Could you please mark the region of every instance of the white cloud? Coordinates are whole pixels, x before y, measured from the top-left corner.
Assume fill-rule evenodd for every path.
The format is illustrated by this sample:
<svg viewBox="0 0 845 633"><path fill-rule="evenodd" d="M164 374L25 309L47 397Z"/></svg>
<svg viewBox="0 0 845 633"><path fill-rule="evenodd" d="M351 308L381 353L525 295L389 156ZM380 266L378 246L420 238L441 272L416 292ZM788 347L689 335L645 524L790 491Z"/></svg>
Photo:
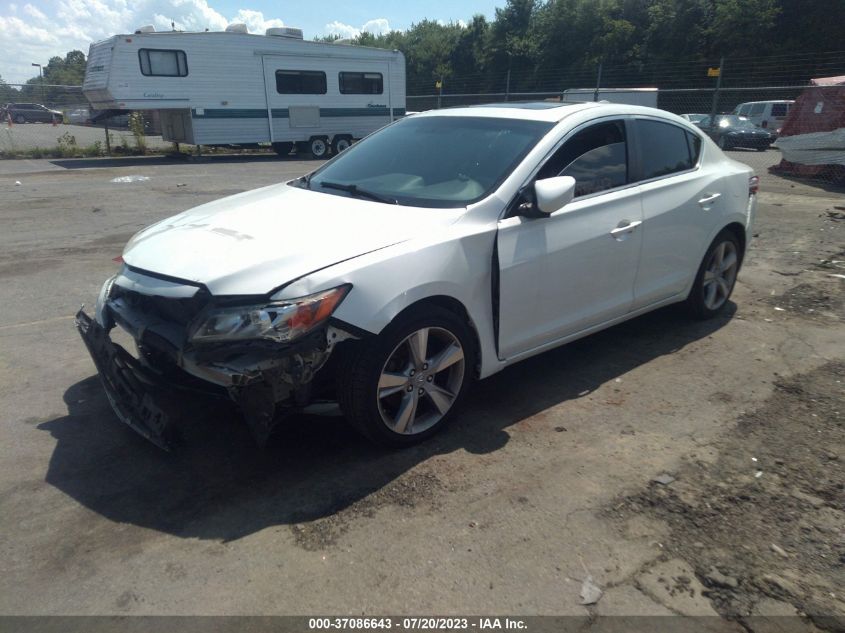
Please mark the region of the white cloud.
<svg viewBox="0 0 845 633"><path fill-rule="evenodd" d="M171 22L177 30L202 31L206 29L217 31L222 30L231 22L241 22L246 24L250 32L263 34L267 28L285 25L280 19L266 18L261 11L243 8L233 15L224 15L210 6L207 0L56 0L47 15L32 4L19 5L12 2L0 8L0 37L5 51L15 51L15 55L0 55L0 75L7 83L20 83L33 76L31 63L46 63L50 57L64 54L73 49L81 50L87 54L90 43L121 33L131 33L140 26L151 23L159 30L171 30Z"/></svg>
<svg viewBox="0 0 845 633"><path fill-rule="evenodd" d="M26 4L23 8L24 13L25 13L38 21L46 20L45 14L31 4Z"/></svg>
<svg viewBox="0 0 845 633"><path fill-rule="evenodd" d="M386 18L376 18L366 22L359 28L338 21L334 21L325 25L326 34L337 35L343 38L353 38L364 32L368 32L376 35L390 32L391 28Z"/></svg>

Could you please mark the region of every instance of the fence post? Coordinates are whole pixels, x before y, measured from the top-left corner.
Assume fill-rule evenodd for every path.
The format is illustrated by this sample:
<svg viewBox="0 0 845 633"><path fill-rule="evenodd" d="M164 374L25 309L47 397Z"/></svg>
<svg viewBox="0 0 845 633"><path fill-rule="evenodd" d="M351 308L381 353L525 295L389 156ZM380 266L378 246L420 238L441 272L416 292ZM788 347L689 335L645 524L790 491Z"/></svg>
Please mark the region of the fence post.
<svg viewBox="0 0 845 633"><path fill-rule="evenodd" d="M599 94L601 83L602 73L602 69L603 65L601 61L598 67L596 84L596 88L594 94L594 102L597 102L599 99Z"/></svg>
<svg viewBox="0 0 845 633"><path fill-rule="evenodd" d="M111 155L111 151L109 133L107 120L104 118L104 125L105 141L106 153L109 157Z"/></svg>
<svg viewBox="0 0 845 633"><path fill-rule="evenodd" d="M511 69L509 68L508 67L506 79L506 83L505 102L509 102L510 83L511 73Z"/></svg>
<svg viewBox="0 0 845 633"><path fill-rule="evenodd" d="M717 112L719 95L721 84L724 67L724 57L720 57L720 61L719 70L710 113L710 131L712 131L715 125L715 117Z"/></svg>

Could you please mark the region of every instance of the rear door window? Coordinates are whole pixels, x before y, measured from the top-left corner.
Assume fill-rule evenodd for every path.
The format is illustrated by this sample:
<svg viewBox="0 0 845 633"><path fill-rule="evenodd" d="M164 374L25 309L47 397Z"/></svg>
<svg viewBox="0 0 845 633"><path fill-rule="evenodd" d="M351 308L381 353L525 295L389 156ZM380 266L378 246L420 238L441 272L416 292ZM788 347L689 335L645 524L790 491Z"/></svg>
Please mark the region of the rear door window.
<svg viewBox="0 0 845 633"><path fill-rule="evenodd" d="M695 164L691 150L691 144L687 137L688 132L680 127L673 124L638 118L635 122L640 150L641 170L640 179L647 180L691 169ZM699 147L700 152L700 139L698 139Z"/></svg>

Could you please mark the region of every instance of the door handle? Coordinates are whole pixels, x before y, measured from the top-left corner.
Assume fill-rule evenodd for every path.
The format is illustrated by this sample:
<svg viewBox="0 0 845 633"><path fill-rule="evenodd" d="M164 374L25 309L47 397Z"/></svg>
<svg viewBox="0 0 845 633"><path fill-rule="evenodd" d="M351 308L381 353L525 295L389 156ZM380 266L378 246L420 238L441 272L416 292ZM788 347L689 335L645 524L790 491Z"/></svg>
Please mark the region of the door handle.
<svg viewBox="0 0 845 633"><path fill-rule="evenodd" d="M642 221L633 221L621 226L620 226L610 231L610 235L616 239L620 239L624 236L633 232L638 226L642 224Z"/></svg>
<svg viewBox="0 0 845 633"><path fill-rule="evenodd" d="M716 194L711 194L704 197L698 200L699 205L706 205L715 201L722 195L718 193L714 193Z"/></svg>

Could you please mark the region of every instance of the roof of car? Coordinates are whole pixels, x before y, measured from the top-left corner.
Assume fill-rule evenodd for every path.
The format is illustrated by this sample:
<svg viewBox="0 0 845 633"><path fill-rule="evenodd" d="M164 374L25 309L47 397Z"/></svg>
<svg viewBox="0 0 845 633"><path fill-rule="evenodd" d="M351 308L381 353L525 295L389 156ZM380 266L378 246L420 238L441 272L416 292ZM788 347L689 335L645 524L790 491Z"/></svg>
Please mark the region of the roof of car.
<svg viewBox="0 0 845 633"><path fill-rule="evenodd" d="M449 108L424 111L413 116L481 116L485 117L545 121L556 123L574 113L592 109L608 115L629 115L633 114L656 115L677 120L684 120L679 117L666 111L648 107L624 104L604 102L508 102Z"/></svg>

